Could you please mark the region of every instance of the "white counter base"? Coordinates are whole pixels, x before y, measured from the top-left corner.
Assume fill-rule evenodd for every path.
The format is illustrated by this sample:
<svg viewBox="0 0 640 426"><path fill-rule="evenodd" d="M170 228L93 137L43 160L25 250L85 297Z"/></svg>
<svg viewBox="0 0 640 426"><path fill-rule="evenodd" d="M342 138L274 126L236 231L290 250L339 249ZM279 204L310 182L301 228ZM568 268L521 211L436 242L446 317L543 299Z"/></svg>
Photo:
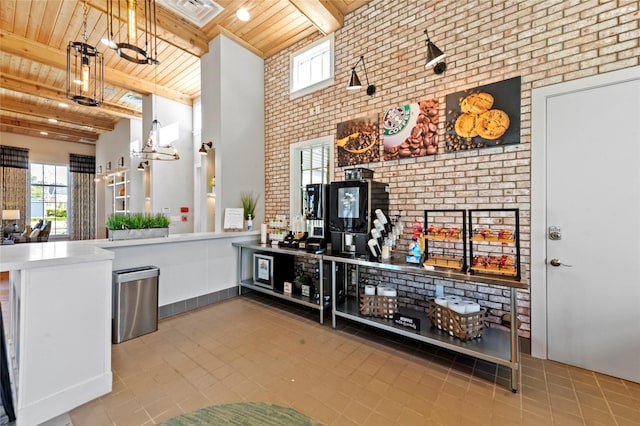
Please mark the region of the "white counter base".
<svg viewBox="0 0 640 426"><path fill-rule="evenodd" d="M111 391L112 387L111 358L111 275L113 253L94 247L75 245L66 242L26 244L24 248L11 247L1 252L0 270L9 270L10 276L9 300L5 332L12 393L17 425L37 425Z"/></svg>

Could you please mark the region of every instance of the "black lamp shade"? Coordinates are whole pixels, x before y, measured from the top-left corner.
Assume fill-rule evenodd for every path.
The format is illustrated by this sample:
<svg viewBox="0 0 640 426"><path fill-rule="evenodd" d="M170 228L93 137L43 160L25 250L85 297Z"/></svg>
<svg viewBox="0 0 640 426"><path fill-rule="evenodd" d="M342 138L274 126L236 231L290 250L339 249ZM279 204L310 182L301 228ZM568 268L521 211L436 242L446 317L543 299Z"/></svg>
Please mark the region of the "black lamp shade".
<svg viewBox="0 0 640 426"><path fill-rule="evenodd" d="M355 69L352 69L352 72L350 80L347 89L349 90L353 90L360 89L362 86L361 82L356 73Z"/></svg>
<svg viewBox="0 0 640 426"><path fill-rule="evenodd" d="M427 53L426 57L427 63L426 61L425 67L429 67L434 65L441 61L446 55L434 44L427 39Z"/></svg>

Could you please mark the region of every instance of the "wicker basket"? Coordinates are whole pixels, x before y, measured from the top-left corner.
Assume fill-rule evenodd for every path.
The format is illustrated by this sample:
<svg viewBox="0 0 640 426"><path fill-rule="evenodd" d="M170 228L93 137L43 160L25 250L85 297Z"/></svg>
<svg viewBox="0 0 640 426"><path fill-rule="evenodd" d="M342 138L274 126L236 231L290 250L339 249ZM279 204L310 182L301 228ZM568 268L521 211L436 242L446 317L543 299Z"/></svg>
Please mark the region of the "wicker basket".
<svg viewBox="0 0 640 426"><path fill-rule="evenodd" d="M397 311L397 296L391 296L371 295L361 294L360 301L360 312L362 315L369 316L387 318L392 318Z"/></svg>
<svg viewBox="0 0 640 426"><path fill-rule="evenodd" d="M481 337L485 322L486 309L481 308L479 312L464 314L458 313L444 306L439 305L432 300L429 300L428 316L432 324L436 327L464 341L475 338Z"/></svg>

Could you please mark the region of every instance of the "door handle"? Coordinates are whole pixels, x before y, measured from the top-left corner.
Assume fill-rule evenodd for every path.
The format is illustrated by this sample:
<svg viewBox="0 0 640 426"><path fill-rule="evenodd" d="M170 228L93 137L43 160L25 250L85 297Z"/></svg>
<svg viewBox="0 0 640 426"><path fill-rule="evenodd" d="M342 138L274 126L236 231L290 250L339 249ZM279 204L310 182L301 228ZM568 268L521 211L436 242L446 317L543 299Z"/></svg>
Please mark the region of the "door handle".
<svg viewBox="0 0 640 426"><path fill-rule="evenodd" d="M560 262L557 258L552 258L549 263L552 264L550 265L556 267L563 266L568 267L572 267L572 265L565 264Z"/></svg>

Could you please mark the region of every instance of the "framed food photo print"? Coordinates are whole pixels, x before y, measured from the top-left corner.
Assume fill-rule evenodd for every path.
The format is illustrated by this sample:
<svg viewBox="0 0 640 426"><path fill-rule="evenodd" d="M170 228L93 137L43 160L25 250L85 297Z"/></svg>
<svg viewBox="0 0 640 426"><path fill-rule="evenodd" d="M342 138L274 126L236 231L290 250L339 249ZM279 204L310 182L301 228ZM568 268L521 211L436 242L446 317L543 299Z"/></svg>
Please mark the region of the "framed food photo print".
<svg viewBox="0 0 640 426"><path fill-rule="evenodd" d="M337 127L336 142L338 163L338 167L374 162L380 161L379 119L377 113L367 116L339 123Z"/></svg>
<svg viewBox="0 0 640 426"><path fill-rule="evenodd" d="M516 77L506 80L446 95L445 152L452 152L520 143L520 127L521 77Z"/></svg>
<svg viewBox="0 0 640 426"><path fill-rule="evenodd" d="M383 133L384 161L438 154L438 138L437 134L439 114L438 110L439 104L438 100L434 98L403 106L388 108L383 115Z"/></svg>

